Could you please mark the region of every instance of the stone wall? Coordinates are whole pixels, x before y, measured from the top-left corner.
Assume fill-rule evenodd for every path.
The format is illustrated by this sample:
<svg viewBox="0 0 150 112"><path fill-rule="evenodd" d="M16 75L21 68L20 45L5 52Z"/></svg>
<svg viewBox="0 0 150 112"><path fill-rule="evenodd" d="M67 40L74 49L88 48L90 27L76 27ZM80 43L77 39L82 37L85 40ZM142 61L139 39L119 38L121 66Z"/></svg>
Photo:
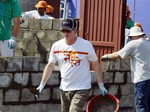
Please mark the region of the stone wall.
<svg viewBox="0 0 150 112"><path fill-rule="evenodd" d="M43 70L47 61L49 52L52 44L63 36L61 34L59 28L61 20L57 19L51 20L24 19L24 23L21 26L20 32L18 36L17 42L17 46L15 50L15 57L1 57L0 60L0 112L34 112L32 111L39 112L60 112L60 100L59 91L60 75L58 67L56 66L51 77L48 82L43 92L43 95L38 99L35 98L33 94L31 94L30 89L38 86L40 82L42 75ZM120 107L119 112L135 112L134 105L133 85L131 82L129 60L118 60L102 63L103 71L103 78L105 85L109 92L117 97L120 101ZM94 72L91 71L92 81L92 87L90 95L89 100L95 95L99 94L98 88ZM86 105L83 109L86 110Z"/></svg>

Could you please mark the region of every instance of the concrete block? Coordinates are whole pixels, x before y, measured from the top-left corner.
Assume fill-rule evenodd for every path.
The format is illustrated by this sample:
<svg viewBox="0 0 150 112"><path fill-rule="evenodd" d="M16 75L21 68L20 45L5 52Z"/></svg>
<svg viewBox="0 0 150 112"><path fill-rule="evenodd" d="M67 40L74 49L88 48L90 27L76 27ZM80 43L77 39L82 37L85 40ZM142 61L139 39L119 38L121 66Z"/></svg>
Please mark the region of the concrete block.
<svg viewBox="0 0 150 112"><path fill-rule="evenodd" d="M21 22L20 27L20 28L27 29L29 26L29 19L25 18L20 18L20 24Z"/></svg>
<svg viewBox="0 0 150 112"><path fill-rule="evenodd" d="M59 87L55 87L57 88L53 88L53 92L52 97L53 100L59 100L60 98L60 91Z"/></svg>
<svg viewBox="0 0 150 112"><path fill-rule="evenodd" d="M4 101L7 102L18 102L19 100L20 95L20 91L18 90L9 90L5 92L5 94Z"/></svg>
<svg viewBox="0 0 150 112"><path fill-rule="evenodd" d="M13 72L18 71L16 72L21 71L22 71L22 57L8 57L6 61L7 63L6 71Z"/></svg>
<svg viewBox="0 0 150 112"><path fill-rule="evenodd" d="M59 81L60 83L59 78L59 72L52 72L52 74L47 83L47 85L59 85Z"/></svg>
<svg viewBox="0 0 150 112"><path fill-rule="evenodd" d="M32 73L31 75L32 81L32 85L35 86L39 86L40 83L42 78L42 73Z"/></svg>
<svg viewBox="0 0 150 112"><path fill-rule="evenodd" d="M15 73L14 77L14 81L17 82L17 83L23 85L21 86L26 86L28 83L29 77L29 73Z"/></svg>
<svg viewBox="0 0 150 112"><path fill-rule="evenodd" d="M60 30L60 27L62 19L53 19L53 30Z"/></svg>
<svg viewBox="0 0 150 112"><path fill-rule="evenodd" d="M59 31L52 30L48 30L47 32L46 30L46 41L49 42L53 41L53 42L57 40L57 36Z"/></svg>
<svg viewBox="0 0 150 112"><path fill-rule="evenodd" d="M0 72L4 72L5 70L6 65L5 60L5 58L4 57L0 57Z"/></svg>
<svg viewBox="0 0 150 112"><path fill-rule="evenodd" d="M51 93L49 88L45 88L42 92L42 96L41 94L39 98L36 98L36 101L45 101L50 100L50 98L51 94L49 93Z"/></svg>
<svg viewBox="0 0 150 112"><path fill-rule="evenodd" d="M114 82L117 83L124 83L125 80L124 77L125 72L117 72L116 71L115 76Z"/></svg>
<svg viewBox="0 0 150 112"><path fill-rule="evenodd" d="M53 24L52 20L53 21L52 19L41 19L41 29L44 30L52 29L52 24L53 26L52 22Z"/></svg>
<svg viewBox="0 0 150 112"><path fill-rule="evenodd" d="M103 75L103 82L106 83L113 83L113 72L104 72Z"/></svg>
<svg viewBox="0 0 150 112"><path fill-rule="evenodd" d="M23 36L23 37L22 41L25 42L30 42L28 41L33 40L33 32L29 31L24 31Z"/></svg>
<svg viewBox="0 0 150 112"><path fill-rule="evenodd" d="M27 72L32 71L38 71L39 69L38 70L39 65L38 67L39 63L39 58L32 56L24 56L23 59L23 70L25 71L29 71Z"/></svg>
<svg viewBox="0 0 150 112"><path fill-rule="evenodd" d="M119 89L118 85L110 85L109 89L108 90L110 94L117 95L118 93L118 87Z"/></svg>
<svg viewBox="0 0 150 112"><path fill-rule="evenodd" d="M121 85L121 95L126 96L124 95L129 95L134 94L134 90L133 83L128 83L124 85Z"/></svg>
<svg viewBox="0 0 150 112"><path fill-rule="evenodd" d="M11 73L0 73L0 87L3 87L1 88L5 87L5 88L10 86L10 85L12 81L12 77L13 77Z"/></svg>
<svg viewBox="0 0 150 112"><path fill-rule="evenodd" d="M21 102L31 101L35 101L35 97L30 91L28 88L24 88L21 92Z"/></svg>
<svg viewBox="0 0 150 112"><path fill-rule="evenodd" d="M40 30L41 28L41 20L39 19L29 19L29 29L32 30Z"/></svg>
<svg viewBox="0 0 150 112"><path fill-rule="evenodd" d="M134 95L129 95L131 96L123 96L119 99L120 101L120 107L134 107L135 106L134 103L135 105L134 99Z"/></svg>

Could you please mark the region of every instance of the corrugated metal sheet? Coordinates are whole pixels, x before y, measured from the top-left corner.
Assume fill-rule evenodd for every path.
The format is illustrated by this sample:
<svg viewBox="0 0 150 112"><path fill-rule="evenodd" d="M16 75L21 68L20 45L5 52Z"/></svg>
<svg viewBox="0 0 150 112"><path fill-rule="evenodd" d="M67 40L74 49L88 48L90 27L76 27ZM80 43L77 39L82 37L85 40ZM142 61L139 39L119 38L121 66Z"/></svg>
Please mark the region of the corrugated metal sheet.
<svg viewBox="0 0 150 112"><path fill-rule="evenodd" d="M98 56L100 57L104 54L113 52L118 50L121 46L121 41L124 40L120 37L124 37L124 33L125 15L125 8L126 0L81 0L80 3L80 29L79 27L80 32L79 35L84 38L91 41L92 42L94 46Z"/></svg>

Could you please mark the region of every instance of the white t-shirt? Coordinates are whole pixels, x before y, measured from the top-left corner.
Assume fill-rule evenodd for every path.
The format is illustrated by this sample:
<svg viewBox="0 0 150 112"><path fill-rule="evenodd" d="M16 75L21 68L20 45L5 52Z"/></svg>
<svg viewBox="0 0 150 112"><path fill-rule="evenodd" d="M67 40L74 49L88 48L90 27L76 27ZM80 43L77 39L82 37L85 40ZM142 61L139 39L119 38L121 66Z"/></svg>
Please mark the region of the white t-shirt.
<svg viewBox="0 0 150 112"><path fill-rule="evenodd" d="M144 38L141 38L137 40L133 40L128 43L119 51L118 52L119 54L122 58L131 57L130 60L131 68L132 82L135 83L143 81L150 79L150 41L145 40Z"/></svg>
<svg viewBox="0 0 150 112"><path fill-rule="evenodd" d="M46 14L44 16L40 16L37 10L33 10L31 11L23 12L22 15L23 18L29 18L42 19L54 19L54 17L52 17Z"/></svg>
<svg viewBox="0 0 150 112"><path fill-rule="evenodd" d="M72 45L68 45L65 43L65 39L62 39L58 41L53 45L50 53L49 62L54 62L52 63L58 62L60 68L61 76L61 80L60 89L64 90L65 91L71 91L76 90L87 89L91 88L91 76L90 71L89 60L92 61L97 61L98 59L95 52L93 47L91 43L90 42L79 37L78 36L76 42Z"/></svg>

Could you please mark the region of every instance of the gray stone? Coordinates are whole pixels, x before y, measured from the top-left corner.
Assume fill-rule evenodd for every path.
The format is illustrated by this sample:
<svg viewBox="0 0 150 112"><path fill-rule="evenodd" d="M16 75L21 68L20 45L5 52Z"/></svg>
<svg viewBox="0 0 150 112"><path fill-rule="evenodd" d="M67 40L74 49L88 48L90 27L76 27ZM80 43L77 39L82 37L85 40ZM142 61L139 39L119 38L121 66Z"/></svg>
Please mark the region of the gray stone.
<svg viewBox="0 0 150 112"><path fill-rule="evenodd" d="M53 22L53 30L60 30L61 21L63 20L60 19L54 19Z"/></svg>
<svg viewBox="0 0 150 112"><path fill-rule="evenodd" d="M121 85L121 95L126 96L124 95L134 94L134 90L133 83L128 83L124 85Z"/></svg>
<svg viewBox="0 0 150 112"><path fill-rule="evenodd" d="M14 76L14 81L17 82L17 83L22 85L25 86L28 84L29 73L16 73Z"/></svg>
<svg viewBox="0 0 150 112"><path fill-rule="evenodd" d="M119 89L118 85L110 85L109 89L108 90L110 94L117 95L118 93L118 87Z"/></svg>
<svg viewBox="0 0 150 112"><path fill-rule="evenodd" d="M120 107L134 107L135 106L134 103L135 105L134 99L134 95L129 95L131 96L122 96L120 100L119 98L120 102Z"/></svg>
<svg viewBox="0 0 150 112"><path fill-rule="evenodd" d="M0 107L2 107L3 101L3 92L4 91L0 90ZM0 111L1 111L1 110L0 109Z"/></svg>
<svg viewBox="0 0 150 112"><path fill-rule="evenodd" d="M9 90L5 92L5 96L4 101L7 102L18 102L19 100L20 95L20 91L18 90Z"/></svg>
<svg viewBox="0 0 150 112"><path fill-rule="evenodd" d="M38 64L39 66L39 58L32 56L26 56L24 57L23 58L23 70L26 71L38 71L38 66L39 68Z"/></svg>
<svg viewBox="0 0 150 112"><path fill-rule="evenodd" d="M33 32L29 31L25 31L23 34L23 38L22 41L26 42L30 42L28 41L33 40Z"/></svg>
<svg viewBox="0 0 150 112"><path fill-rule="evenodd" d="M22 71L22 58L20 57L8 57L6 61L7 62L7 66L6 71L13 72L18 71L16 72L21 71Z"/></svg>
<svg viewBox="0 0 150 112"><path fill-rule="evenodd" d="M41 19L41 29L43 30L47 29L45 30L49 29L52 29L52 21L54 20L50 19Z"/></svg>
<svg viewBox="0 0 150 112"><path fill-rule="evenodd" d="M103 75L103 82L106 83L113 83L113 72L104 72Z"/></svg>
<svg viewBox="0 0 150 112"><path fill-rule="evenodd" d="M57 100L61 99L60 98L60 90L57 86L57 88L53 89L52 99Z"/></svg>
<svg viewBox="0 0 150 112"><path fill-rule="evenodd" d="M33 73L31 74L32 80L32 85L34 86L38 86L40 84L42 77L42 73Z"/></svg>
<svg viewBox="0 0 150 112"><path fill-rule="evenodd" d="M29 89L25 88L21 91L21 102L28 101L35 101L35 96L31 93Z"/></svg>
<svg viewBox="0 0 150 112"><path fill-rule="evenodd" d="M20 28L26 28L26 30L29 26L29 19L25 18L20 18L20 23L21 21Z"/></svg>
<svg viewBox="0 0 150 112"><path fill-rule="evenodd" d="M0 87L9 87L12 81L12 77L13 77L11 73L0 73Z"/></svg>
<svg viewBox="0 0 150 112"><path fill-rule="evenodd" d="M5 65L6 67L5 62L5 58L1 57L0 58L0 72L4 72L5 70Z"/></svg>
<svg viewBox="0 0 150 112"><path fill-rule="evenodd" d="M124 83L124 72L117 72L116 71L115 76L114 82L117 83Z"/></svg>
<svg viewBox="0 0 150 112"><path fill-rule="evenodd" d="M46 101L50 99L51 93L50 95L50 90L51 89L47 88L43 90L41 96L40 94L39 98L35 99L38 101Z"/></svg>
<svg viewBox="0 0 150 112"><path fill-rule="evenodd" d="M49 79L47 83L47 85L59 85L59 73L57 72L52 72L52 74Z"/></svg>
<svg viewBox="0 0 150 112"><path fill-rule="evenodd" d="M30 19L29 22L29 29L36 30L40 30L41 26L41 20L39 19Z"/></svg>

